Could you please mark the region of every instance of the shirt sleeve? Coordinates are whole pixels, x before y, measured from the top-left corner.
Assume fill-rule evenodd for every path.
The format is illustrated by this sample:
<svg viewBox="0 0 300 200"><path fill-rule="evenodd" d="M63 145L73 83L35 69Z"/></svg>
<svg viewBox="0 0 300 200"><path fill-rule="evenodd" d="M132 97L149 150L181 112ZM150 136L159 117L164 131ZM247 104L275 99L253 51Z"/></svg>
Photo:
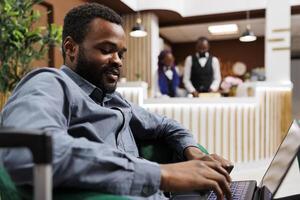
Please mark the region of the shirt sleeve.
<svg viewBox="0 0 300 200"><path fill-rule="evenodd" d="M183 82L185 86L185 87L188 91L189 92L191 93L195 91L195 89L192 84L190 80L191 76L192 60L192 56L188 56L185 61L184 69L184 73Z"/></svg>
<svg viewBox="0 0 300 200"><path fill-rule="evenodd" d="M41 73L34 76L32 74L28 76L20 83L4 108L2 122L3 126L11 126L26 129L41 129L52 135L53 143L53 181L54 187L67 187L93 189L101 192L124 195L143 196L149 196L155 193L159 190L160 182L160 169L158 164L153 162L137 158L116 149L104 143L97 143L84 138L74 138L68 132L68 128L70 121L72 99L64 81L57 75L46 73ZM3 162L14 180L18 185L33 184L32 173L33 164L31 155L26 149L8 149L3 155Z"/></svg>
<svg viewBox="0 0 300 200"><path fill-rule="evenodd" d="M215 57L214 56L212 60L213 76L213 81L210 87L210 89L214 92L218 91L221 80L220 65L219 60Z"/></svg>
<svg viewBox="0 0 300 200"><path fill-rule="evenodd" d="M132 104L132 109L133 117L130 124L132 130L134 135L138 139L143 140L156 139L165 141L177 154L180 159L184 160L184 149L190 146L198 146L192 135L188 130L182 127L179 123L172 119L152 113L138 106Z"/></svg>

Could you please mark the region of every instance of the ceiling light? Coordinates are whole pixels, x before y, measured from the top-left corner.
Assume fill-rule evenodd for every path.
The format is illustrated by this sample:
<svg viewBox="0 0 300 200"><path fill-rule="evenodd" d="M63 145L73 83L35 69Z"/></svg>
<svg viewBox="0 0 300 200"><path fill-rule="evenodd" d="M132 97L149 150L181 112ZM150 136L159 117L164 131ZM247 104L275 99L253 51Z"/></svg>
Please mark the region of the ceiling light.
<svg viewBox="0 0 300 200"><path fill-rule="evenodd" d="M139 12L138 11L138 16L136 22L136 23L132 28L131 33L130 31L130 36L135 37L143 37L147 36L147 33L143 25L141 24L142 22Z"/></svg>
<svg viewBox="0 0 300 200"><path fill-rule="evenodd" d="M225 24L221 25L213 25L208 27L208 31L213 35L219 35L236 34L238 32L238 28L236 24Z"/></svg>
<svg viewBox="0 0 300 200"><path fill-rule="evenodd" d="M242 42L251 42L256 40L257 38L253 32L252 33L251 28L249 22L250 15L249 10L246 13L246 22L247 20L246 24L247 22L246 30L244 31L239 39Z"/></svg>
<svg viewBox="0 0 300 200"><path fill-rule="evenodd" d="M247 25L247 27L245 31L239 39L241 42L251 42L256 40L257 38L251 30L250 27L250 25Z"/></svg>

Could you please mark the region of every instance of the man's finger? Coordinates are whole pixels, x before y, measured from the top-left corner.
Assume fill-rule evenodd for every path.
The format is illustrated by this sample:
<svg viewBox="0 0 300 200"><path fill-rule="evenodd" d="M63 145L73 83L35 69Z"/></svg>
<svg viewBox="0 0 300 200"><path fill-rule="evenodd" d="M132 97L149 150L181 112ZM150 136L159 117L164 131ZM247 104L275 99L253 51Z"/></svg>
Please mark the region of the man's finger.
<svg viewBox="0 0 300 200"><path fill-rule="evenodd" d="M230 166L234 166L232 165L234 164L229 161L215 154L211 154L211 157L215 160L216 160L221 163L224 168L226 168Z"/></svg>
<svg viewBox="0 0 300 200"><path fill-rule="evenodd" d="M215 181L211 180L207 180L207 184L209 189L215 192L215 193L217 197L217 199L224 199L224 195L222 190L218 183Z"/></svg>
<svg viewBox="0 0 300 200"><path fill-rule="evenodd" d="M229 184L232 181L230 176L226 170L226 169L223 168L220 163L212 161L208 161L206 162L205 162L208 166L212 168L223 175L224 177L225 175L225 177Z"/></svg>
<svg viewBox="0 0 300 200"><path fill-rule="evenodd" d="M211 168L212 169L207 171L209 172L205 174L205 177L208 179L215 181L221 189L223 194L225 194L228 199L231 199L231 195L230 184L227 180L226 177L217 171ZM220 168L222 168L221 166Z"/></svg>

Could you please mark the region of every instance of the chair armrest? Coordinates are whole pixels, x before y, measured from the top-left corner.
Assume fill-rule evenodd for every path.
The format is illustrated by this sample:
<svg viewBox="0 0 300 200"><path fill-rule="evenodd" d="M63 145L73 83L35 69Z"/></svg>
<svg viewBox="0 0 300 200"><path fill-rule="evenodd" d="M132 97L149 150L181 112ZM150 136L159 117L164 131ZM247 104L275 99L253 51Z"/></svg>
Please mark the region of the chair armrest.
<svg viewBox="0 0 300 200"><path fill-rule="evenodd" d="M33 156L33 160L35 164L50 164L52 161L52 140L51 136L45 134L44 132L36 130L23 130L11 128L1 128L0 131L0 147L7 147L11 148L18 147L25 147L29 148Z"/></svg>
<svg viewBox="0 0 300 200"><path fill-rule="evenodd" d="M33 174L34 181L33 179L34 187L34 199L37 200L37 199L50 200L52 199L52 170L51 166L52 160L52 140L51 136L47 135L42 131L38 130L23 130L11 128L0 128L0 147L12 148L21 147L27 147L31 152L33 156L33 161L35 164L33 171L34 175ZM15 189L11 187L12 191Z"/></svg>
<svg viewBox="0 0 300 200"><path fill-rule="evenodd" d="M208 154L209 154L209 153L206 148L205 149L202 145L198 144L197 145L198 147L203 153Z"/></svg>

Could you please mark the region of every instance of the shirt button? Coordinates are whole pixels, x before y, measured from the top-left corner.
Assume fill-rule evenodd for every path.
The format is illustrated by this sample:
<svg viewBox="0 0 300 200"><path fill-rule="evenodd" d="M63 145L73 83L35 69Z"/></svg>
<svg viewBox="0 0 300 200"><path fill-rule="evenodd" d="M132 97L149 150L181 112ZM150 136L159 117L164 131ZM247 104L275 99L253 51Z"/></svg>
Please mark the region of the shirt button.
<svg viewBox="0 0 300 200"><path fill-rule="evenodd" d="M150 192L149 187L145 186L143 186L142 193L145 195L149 195L149 194L151 191Z"/></svg>

